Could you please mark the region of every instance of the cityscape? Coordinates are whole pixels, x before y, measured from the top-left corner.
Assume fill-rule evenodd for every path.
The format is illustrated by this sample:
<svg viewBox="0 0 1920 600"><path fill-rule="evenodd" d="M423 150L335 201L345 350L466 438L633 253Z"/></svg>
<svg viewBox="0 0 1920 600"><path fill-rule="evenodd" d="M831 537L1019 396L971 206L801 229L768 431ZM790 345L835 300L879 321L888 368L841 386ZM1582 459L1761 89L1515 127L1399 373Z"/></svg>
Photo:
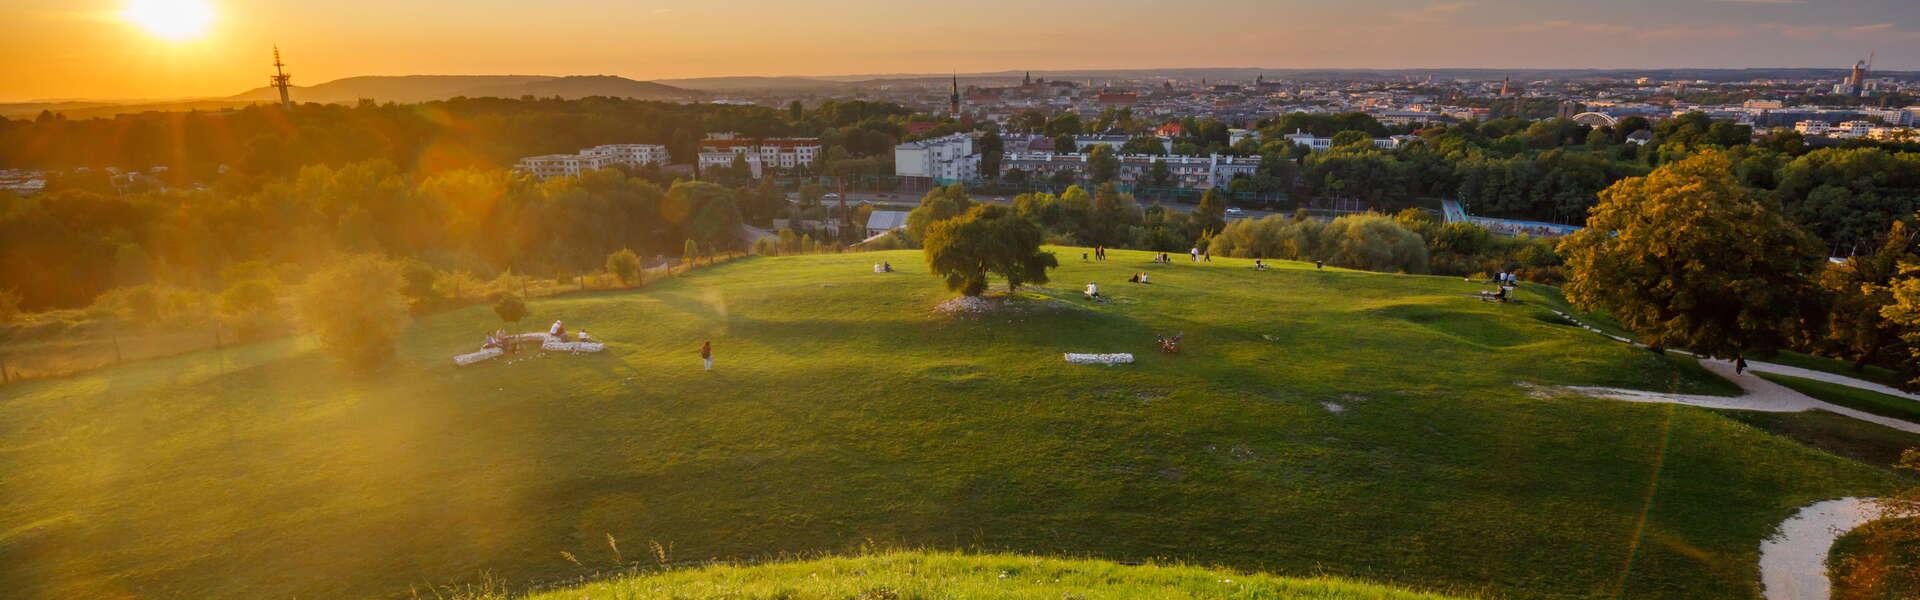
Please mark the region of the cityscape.
<svg viewBox="0 0 1920 600"><path fill-rule="evenodd" d="M1027 3L580 3L547 7L422 2L279 5L248 0L67 0L0 9L19 32L0 41L0 598L806 599L1890 600L1920 598L1920 20L1911 6L1874 0L1739 0L1578 6L1533 0Z"/></svg>

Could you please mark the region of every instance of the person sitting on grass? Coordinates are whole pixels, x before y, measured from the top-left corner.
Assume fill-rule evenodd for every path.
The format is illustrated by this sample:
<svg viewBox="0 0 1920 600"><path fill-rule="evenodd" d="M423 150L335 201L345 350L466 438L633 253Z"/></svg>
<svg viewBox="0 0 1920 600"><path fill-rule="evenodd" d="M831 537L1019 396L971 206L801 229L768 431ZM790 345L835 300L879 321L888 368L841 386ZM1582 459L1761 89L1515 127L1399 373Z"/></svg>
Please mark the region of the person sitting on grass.
<svg viewBox="0 0 1920 600"><path fill-rule="evenodd" d="M548 334L552 337L557 338L564 338L565 332L565 328L563 322L560 320L556 320L550 327Z"/></svg>
<svg viewBox="0 0 1920 600"><path fill-rule="evenodd" d="M882 266L882 272L889 273L893 272L894 269L891 266L890 262L883 261Z"/></svg>
<svg viewBox="0 0 1920 600"><path fill-rule="evenodd" d="M493 333L491 331L485 336L482 349L503 348L502 340Z"/></svg>
<svg viewBox="0 0 1920 600"><path fill-rule="evenodd" d="M1137 277L1138 281L1137 282L1141 284L1149 284L1148 273L1144 272L1140 272Z"/></svg>
<svg viewBox="0 0 1920 600"><path fill-rule="evenodd" d="M1084 294L1088 299L1097 300L1101 298L1098 291L1097 284L1090 282L1085 286Z"/></svg>
<svg viewBox="0 0 1920 600"><path fill-rule="evenodd" d="M583 329L578 331L577 336L577 341L583 343L589 343L594 341L586 331Z"/></svg>
<svg viewBox="0 0 1920 600"><path fill-rule="evenodd" d="M1268 266L1264 263L1262 259L1256 259L1253 269L1258 270L1267 270Z"/></svg>
<svg viewBox="0 0 1920 600"><path fill-rule="evenodd" d="M1131 283L1139 283L1140 279L1140 274L1136 273L1130 275L1128 281Z"/></svg>

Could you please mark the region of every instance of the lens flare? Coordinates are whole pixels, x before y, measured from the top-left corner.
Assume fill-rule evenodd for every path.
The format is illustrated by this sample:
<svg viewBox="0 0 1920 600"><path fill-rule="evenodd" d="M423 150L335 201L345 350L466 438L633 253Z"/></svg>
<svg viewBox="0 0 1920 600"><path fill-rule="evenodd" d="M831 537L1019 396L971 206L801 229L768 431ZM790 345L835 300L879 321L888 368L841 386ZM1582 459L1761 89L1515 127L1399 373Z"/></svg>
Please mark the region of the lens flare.
<svg viewBox="0 0 1920 600"><path fill-rule="evenodd" d="M204 0L131 0L120 14L123 19L144 29L154 36L170 41L182 41L200 36L207 30L214 18L212 7Z"/></svg>

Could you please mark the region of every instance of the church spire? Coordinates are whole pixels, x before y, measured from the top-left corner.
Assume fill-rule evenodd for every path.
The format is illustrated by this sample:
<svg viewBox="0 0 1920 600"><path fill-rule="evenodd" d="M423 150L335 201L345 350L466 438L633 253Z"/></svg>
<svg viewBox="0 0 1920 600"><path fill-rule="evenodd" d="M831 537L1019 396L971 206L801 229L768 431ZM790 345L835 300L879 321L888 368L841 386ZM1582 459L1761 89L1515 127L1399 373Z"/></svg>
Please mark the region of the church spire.
<svg viewBox="0 0 1920 600"><path fill-rule="evenodd" d="M960 95L957 80L957 73L954 73L952 81L952 92L950 98L950 115L956 120L960 118L961 114Z"/></svg>

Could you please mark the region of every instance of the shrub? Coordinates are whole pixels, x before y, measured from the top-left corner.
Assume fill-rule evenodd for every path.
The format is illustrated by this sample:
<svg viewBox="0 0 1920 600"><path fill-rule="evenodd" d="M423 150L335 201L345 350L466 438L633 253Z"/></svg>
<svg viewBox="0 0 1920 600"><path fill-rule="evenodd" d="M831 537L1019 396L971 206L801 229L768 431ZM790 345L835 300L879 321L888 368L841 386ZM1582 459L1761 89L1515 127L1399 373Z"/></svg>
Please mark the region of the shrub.
<svg viewBox="0 0 1920 600"><path fill-rule="evenodd" d="M236 281L220 294L218 301L218 312L222 319L241 339L251 339L263 336L281 322L281 313L278 287L271 279L256 278Z"/></svg>
<svg viewBox="0 0 1920 600"><path fill-rule="evenodd" d="M378 365L393 355L395 340L407 318L405 297L400 291L404 283L397 266L377 256L365 255L346 259L312 276L296 296L296 311L305 330L316 336L323 347L350 368L365 369Z"/></svg>
<svg viewBox="0 0 1920 600"><path fill-rule="evenodd" d="M518 295L505 294L493 306L493 310L505 323L516 323L528 316L530 312L524 301Z"/></svg>
<svg viewBox="0 0 1920 600"><path fill-rule="evenodd" d="M624 285L636 285L641 282L642 275L642 264L638 255L630 249L623 248L610 254L606 260L606 270L617 278Z"/></svg>

